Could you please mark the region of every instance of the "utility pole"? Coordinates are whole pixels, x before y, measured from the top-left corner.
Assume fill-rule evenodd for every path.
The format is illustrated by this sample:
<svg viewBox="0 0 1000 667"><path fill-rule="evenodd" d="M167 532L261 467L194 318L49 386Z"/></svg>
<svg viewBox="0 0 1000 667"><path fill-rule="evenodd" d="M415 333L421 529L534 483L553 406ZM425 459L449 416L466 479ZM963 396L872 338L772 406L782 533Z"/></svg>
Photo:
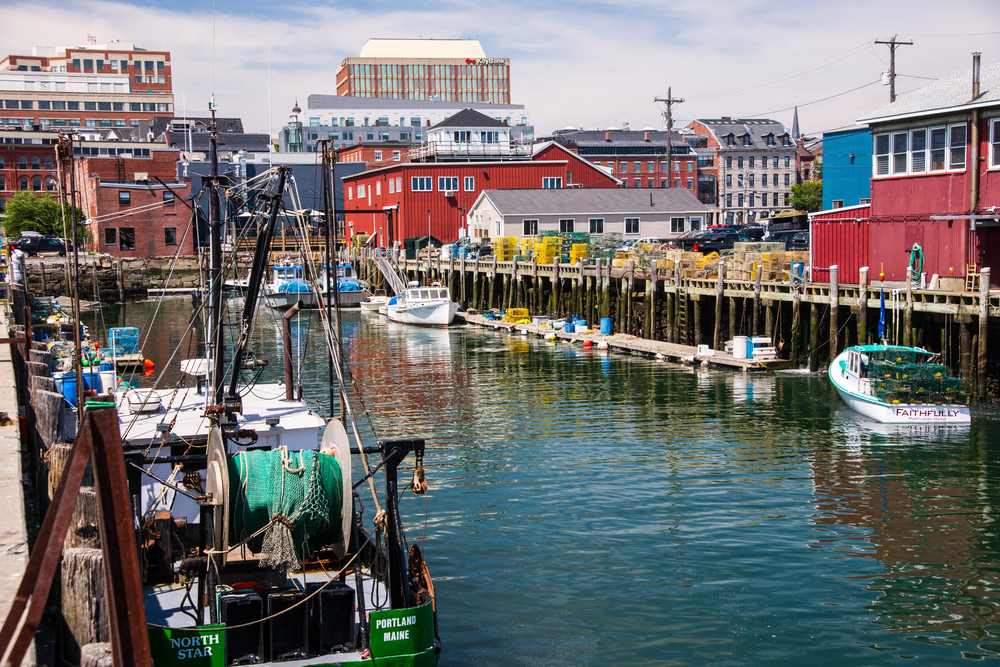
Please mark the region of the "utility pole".
<svg viewBox="0 0 1000 667"><path fill-rule="evenodd" d="M666 104L667 134L667 159L668 169L667 188L672 187L673 171L672 148L672 105L685 102L684 98L673 98L671 88L668 86L668 94L666 98L661 98L655 97L653 102L662 102Z"/></svg>
<svg viewBox="0 0 1000 667"><path fill-rule="evenodd" d="M874 44L882 44L890 46L890 102L895 102L895 51L898 46L903 45L913 45L912 40L904 42L896 40L896 34L889 41L880 40L875 40Z"/></svg>

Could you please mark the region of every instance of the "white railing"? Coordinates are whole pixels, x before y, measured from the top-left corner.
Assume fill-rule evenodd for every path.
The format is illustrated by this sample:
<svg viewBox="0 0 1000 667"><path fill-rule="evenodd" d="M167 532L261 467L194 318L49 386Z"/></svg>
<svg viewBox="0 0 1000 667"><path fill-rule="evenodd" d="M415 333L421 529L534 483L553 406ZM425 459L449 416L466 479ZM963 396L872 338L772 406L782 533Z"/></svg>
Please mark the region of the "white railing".
<svg viewBox="0 0 1000 667"><path fill-rule="evenodd" d="M512 141L498 143L459 142L449 141L442 141L438 142L428 142L409 150L410 161L418 161L432 157L471 158L485 157L492 158L529 158L531 154L531 143Z"/></svg>

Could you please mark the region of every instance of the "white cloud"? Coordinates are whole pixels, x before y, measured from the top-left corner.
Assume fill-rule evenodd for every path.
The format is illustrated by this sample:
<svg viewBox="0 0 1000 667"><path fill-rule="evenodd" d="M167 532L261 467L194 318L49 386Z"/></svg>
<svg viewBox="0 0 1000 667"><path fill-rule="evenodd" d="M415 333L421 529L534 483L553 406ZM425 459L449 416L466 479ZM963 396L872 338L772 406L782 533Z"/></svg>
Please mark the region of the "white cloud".
<svg viewBox="0 0 1000 667"><path fill-rule="evenodd" d="M898 73L935 78L971 65L970 52L981 49L985 63L1000 61L1000 34L967 35L1000 26L1000 5L992 0L963 0L946 12L930 0L838 3L746 2L667 4L657 0L611 0L582 4L438 5L428 12L380 8L370 13L359 8L283 6L279 17L269 21L225 7L219 9L214 32L211 10L185 11L94 0L38 11L38 4L4 3L0 39L7 53L27 53L32 46L85 42L88 32L102 41L118 38L146 48L172 51L176 106L203 116L213 85L221 115L242 117L249 131L265 131L268 125L268 88L270 82L271 128L275 132L286 120L296 92L302 106L310 93L335 93L334 73L342 57L356 55L368 37L464 37L481 39L488 55L512 58L512 99L527 106L539 135L567 125L597 127L629 122L632 128L661 125L660 108L652 97L665 95L668 86L687 102L674 108L677 126L694 117L743 116L765 113L827 97L876 80L888 61L888 48L865 44L895 34L916 44L897 49ZM850 124L858 116L885 103L889 92L879 84L817 104L799 107L803 132L815 132ZM922 79L900 77L896 89L901 93L928 83ZM792 111L776 111L771 116L790 125Z"/></svg>

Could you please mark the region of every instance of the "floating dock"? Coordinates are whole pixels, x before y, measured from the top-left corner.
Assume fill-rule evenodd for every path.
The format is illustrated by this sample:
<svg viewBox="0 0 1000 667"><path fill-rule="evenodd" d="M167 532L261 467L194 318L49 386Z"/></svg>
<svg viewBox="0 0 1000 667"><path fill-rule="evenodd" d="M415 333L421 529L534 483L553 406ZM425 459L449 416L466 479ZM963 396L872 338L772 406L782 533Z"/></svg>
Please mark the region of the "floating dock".
<svg viewBox="0 0 1000 667"><path fill-rule="evenodd" d="M555 334L556 338L569 342L590 341L595 346L602 341L607 343L609 349L653 356L659 355L666 359L699 364L706 361L709 365L728 368L745 372L768 372L789 367L790 361L782 359L765 360L749 359L740 359L721 351L714 351L710 354L698 354L698 347L643 339L632 336L620 334L607 335L598 333L567 333L562 330L531 324L522 324L492 320L477 314L457 313L456 321L476 326L515 333L525 331L530 335L542 337L548 334Z"/></svg>

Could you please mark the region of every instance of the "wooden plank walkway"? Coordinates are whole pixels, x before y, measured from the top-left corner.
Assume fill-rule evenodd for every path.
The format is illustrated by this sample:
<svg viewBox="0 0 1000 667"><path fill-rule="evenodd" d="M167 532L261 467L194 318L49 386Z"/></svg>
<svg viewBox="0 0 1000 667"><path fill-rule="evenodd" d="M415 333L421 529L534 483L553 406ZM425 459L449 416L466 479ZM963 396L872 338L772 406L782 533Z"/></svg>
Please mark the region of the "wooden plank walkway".
<svg viewBox="0 0 1000 667"><path fill-rule="evenodd" d="M768 360L738 359L724 352L716 351L710 355L698 355L697 347L649 340L623 335L603 335L599 333L567 333L561 330L530 324L519 324L486 319L483 315L460 313L456 315L456 321L489 329L517 332L527 331L529 335L543 337L547 334L555 334L555 338L571 342L590 340L595 346L602 341L606 342L610 349L653 356L660 355L664 358L689 363L699 363L706 362L710 365L748 372L768 372L788 367L789 361L784 359Z"/></svg>

